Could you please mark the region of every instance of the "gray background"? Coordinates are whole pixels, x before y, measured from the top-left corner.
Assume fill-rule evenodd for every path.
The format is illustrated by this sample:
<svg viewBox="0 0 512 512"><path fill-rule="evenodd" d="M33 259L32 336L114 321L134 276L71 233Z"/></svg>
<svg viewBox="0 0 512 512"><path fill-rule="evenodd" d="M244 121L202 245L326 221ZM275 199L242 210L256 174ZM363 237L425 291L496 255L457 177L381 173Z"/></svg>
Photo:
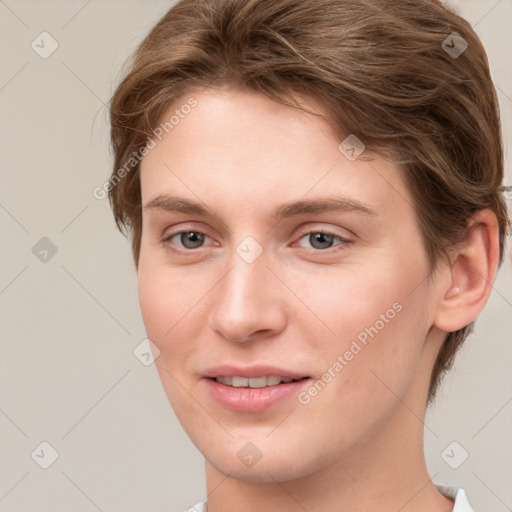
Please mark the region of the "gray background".
<svg viewBox="0 0 512 512"><path fill-rule="evenodd" d="M0 272L0 510L5 512L52 511L178 511L203 498L205 490L202 457L188 439L171 410L153 365L145 367L132 353L146 336L137 303L136 273L132 264L129 242L116 232L107 200L95 200L91 191L109 178L111 161L105 106L117 81L125 59L172 2L103 0L59 1L0 0L0 33L3 62L0 71L1 156L0 221L3 251ZM508 253L488 305L459 356L454 370L444 382L442 394L426 417L425 440L428 465L435 482L464 486L475 509L500 512L512 510L512 411L511 332L508 321L512 315L512 258ZM510 57L512 0L459 0L451 2L474 27L487 49L501 106L507 159L507 184L511 186L512 78ZM40 53L50 50L52 41L42 33L46 30L58 44L56 52L44 59L30 46L34 39ZM50 462L51 451L39 444L46 440L58 453L58 459L46 470L39 465ZM42 237L47 237L58 251L52 256L50 243Z"/></svg>

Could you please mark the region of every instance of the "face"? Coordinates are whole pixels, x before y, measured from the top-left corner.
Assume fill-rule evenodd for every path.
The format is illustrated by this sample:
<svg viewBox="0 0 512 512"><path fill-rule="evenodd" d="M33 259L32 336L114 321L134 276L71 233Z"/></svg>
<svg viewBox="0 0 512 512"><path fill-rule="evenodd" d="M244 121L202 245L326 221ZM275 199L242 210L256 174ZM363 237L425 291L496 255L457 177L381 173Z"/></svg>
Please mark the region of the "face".
<svg viewBox="0 0 512 512"><path fill-rule="evenodd" d="M167 395L182 426L213 468L236 478L255 481L291 480L353 458L399 421L400 400L414 400L426 393L426 348L436 302L426 280L428 266L411 199L401 179L399 168L374 155L371 161L347 159L325 120L273 102L262 95L224 89L198 92L175 102L163 118L167 121L176 110L182 113L173 128L146 155L141 166L143 226L138 275L140 305L148 337L161 351L155 362ZM303 99L308 108L321 108Z"/></svg>

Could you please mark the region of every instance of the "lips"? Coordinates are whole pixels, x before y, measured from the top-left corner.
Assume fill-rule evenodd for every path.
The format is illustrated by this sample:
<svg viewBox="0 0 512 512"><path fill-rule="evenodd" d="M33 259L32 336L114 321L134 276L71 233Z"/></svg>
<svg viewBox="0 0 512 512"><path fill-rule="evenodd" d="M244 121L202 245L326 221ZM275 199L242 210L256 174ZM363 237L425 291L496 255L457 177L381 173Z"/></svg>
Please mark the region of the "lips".
<svg viewBox="0 0 512 512"><path fill-rule="evenodd" d="M224 408L234 411L243 412L261 412L276 406L297 395L310 379L309 376L285 369L259 365L261 366L244 367L222 366L208 369L203 375L209 395L213 399Z"/></svg>
<svg viewBox="0 0 512 512"><path fill-rule="evenodd" d="M305 373L302 373L274 366L266 365L240 366L222 365L220 366L212 367L203 372L203 377L215 379L219 377L239 377L249 379L276 376L282 379L300 380L309 376Z"/></svg>

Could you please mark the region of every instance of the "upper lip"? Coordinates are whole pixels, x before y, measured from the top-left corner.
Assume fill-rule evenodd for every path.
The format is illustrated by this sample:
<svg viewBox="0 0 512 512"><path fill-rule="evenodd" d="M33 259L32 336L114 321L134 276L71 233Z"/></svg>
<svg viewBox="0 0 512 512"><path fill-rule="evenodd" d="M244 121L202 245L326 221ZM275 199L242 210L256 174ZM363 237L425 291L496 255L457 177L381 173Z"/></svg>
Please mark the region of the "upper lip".
<svg viewBox="0 0 512 512"><path fill-rule="evenodd" d="M294 371L273 366L264 365L244 366L239 366L223 365L210 368L204 371L203 377L208 378L240 376L239 377L251 378L267 376L274 376L291 378L295 380L306 378L306 374L301 373Z"/></svg>

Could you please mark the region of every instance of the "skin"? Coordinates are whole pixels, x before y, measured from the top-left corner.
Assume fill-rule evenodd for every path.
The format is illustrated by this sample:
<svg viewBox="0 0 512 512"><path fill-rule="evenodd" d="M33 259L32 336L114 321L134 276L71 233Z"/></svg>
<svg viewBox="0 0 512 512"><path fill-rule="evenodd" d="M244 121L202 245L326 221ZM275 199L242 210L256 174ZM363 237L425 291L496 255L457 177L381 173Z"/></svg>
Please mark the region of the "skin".
<svg viewBox="0 0 512 512"><path fill-rule="evenodd" d="M278 510L367 511L394 512L451 511L454 503L440 494L429 479L423 455L423 422L431 369L446 333L474 321L488 300L498 260L498 227L495 215L487 210L476 213L467 239L428 281L428 264L410 195L402 181L399 168L377 156L370 162L345 158L326 121L276 103L262 95L229 88L193 92L198 105L146 155L141 165L142 205L166 193L196 201L214 211L214 218L145 207L138 273L139 301L148 336L161 351L155 362L166 393L182 426L205 457L209 512ZM261 413L229 411L212 399L202 375L206 369L222 364L245 366L258 363L279 366L319 380L365 328L372 326L397 302L402 308L307 405L293 397ZM276 221L268 214L279 204L301 199L316 199L339 194L364 202L378 213L374 217L358 212L325 211L302 214ZM250 264L238 255L237 246L250 235L264 252ZM247 468L236 454L249 441L262 455L256 464ZM205 233L204 242L196 248L187 248L178 234L180 230ZM314 233L334 233L320 249ZM193 94L175 102L161 119L166 119ZM306 106L322 112L320 105L302 98Z"/></svg>

